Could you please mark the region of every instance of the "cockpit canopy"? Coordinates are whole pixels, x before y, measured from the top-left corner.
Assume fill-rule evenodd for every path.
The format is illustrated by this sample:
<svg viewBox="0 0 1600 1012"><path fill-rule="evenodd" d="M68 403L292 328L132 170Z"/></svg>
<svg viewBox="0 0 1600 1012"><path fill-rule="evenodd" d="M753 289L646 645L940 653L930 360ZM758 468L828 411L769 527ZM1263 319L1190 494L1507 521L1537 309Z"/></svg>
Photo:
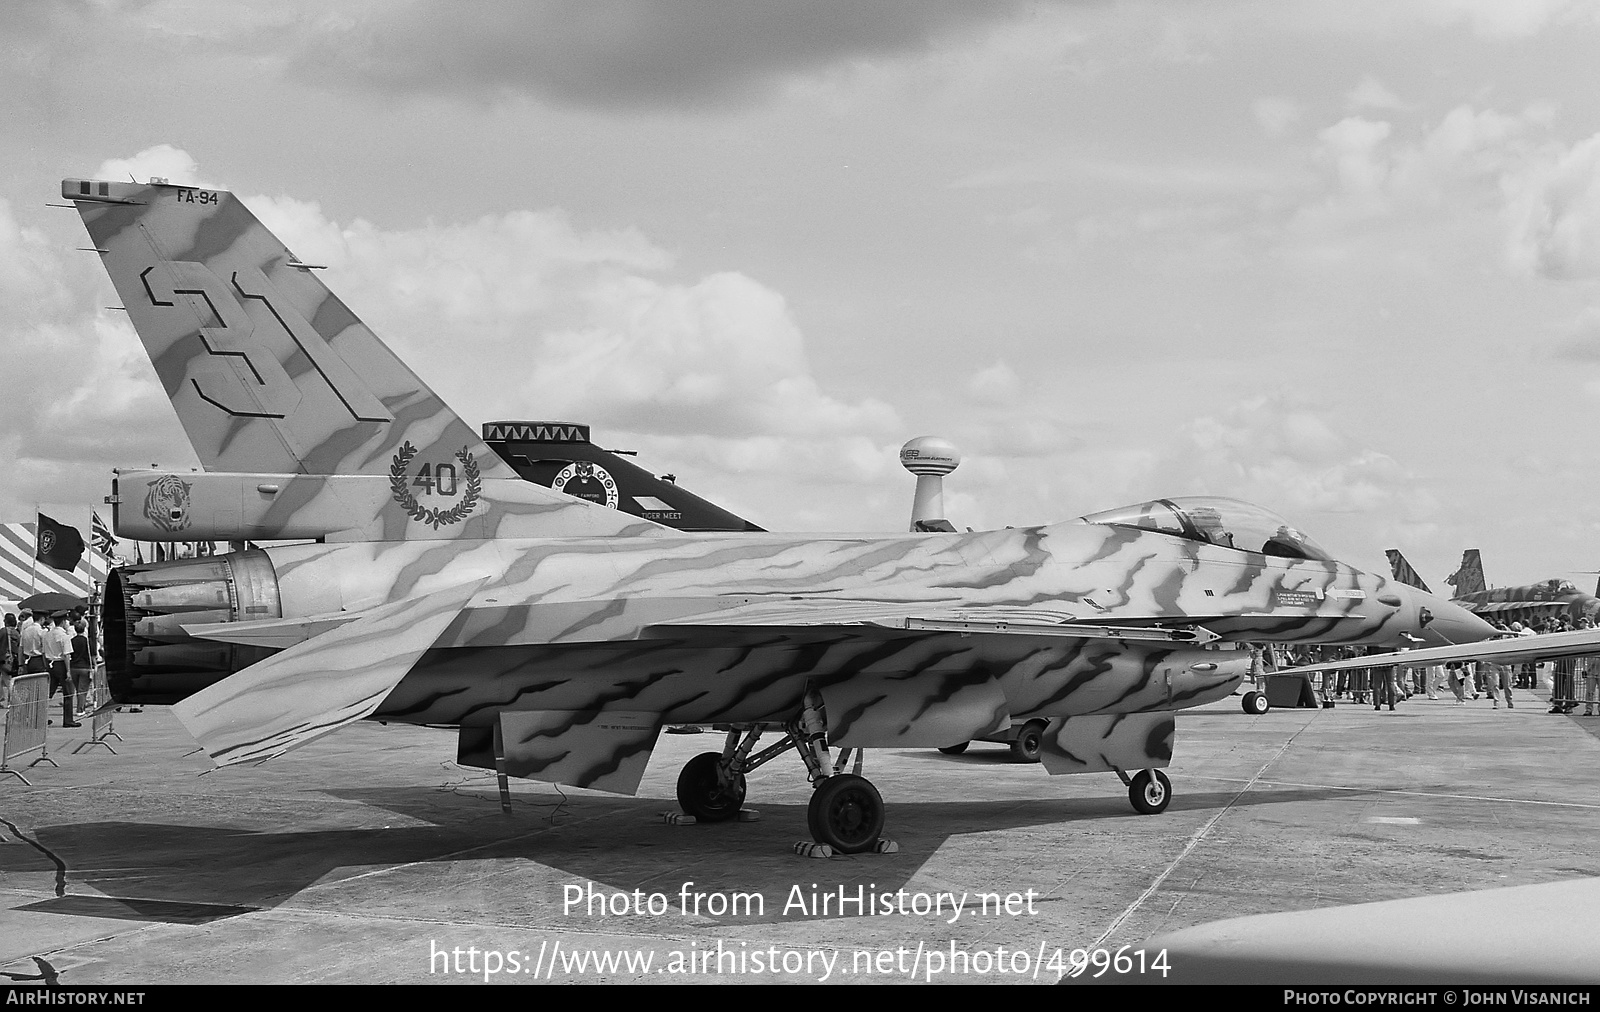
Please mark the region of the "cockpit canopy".
<svg viewBox="0 0 1600 1012"><path fill-rule="evenodd" d="M1289 524L1284 518L1255 504L1225 497L1193 496L1154 500L1104 511L1082 517L1088 523L1153 531L1203 543L1284 558L1332 561L1331 556L1311 538Z"/></svg>

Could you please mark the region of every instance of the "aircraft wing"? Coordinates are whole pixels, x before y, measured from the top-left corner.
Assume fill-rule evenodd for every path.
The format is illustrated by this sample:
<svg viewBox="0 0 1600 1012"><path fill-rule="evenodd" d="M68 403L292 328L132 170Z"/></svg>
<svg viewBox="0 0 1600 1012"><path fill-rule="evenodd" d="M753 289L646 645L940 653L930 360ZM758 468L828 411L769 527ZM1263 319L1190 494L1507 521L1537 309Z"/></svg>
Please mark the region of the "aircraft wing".
<svg viewBox="0 0 1600 1012"><path fill-rule="evenodd" d="M1322 671L1391 666L1416 667L1457 661L1486 660L1501 663L1519 663L1574 656L1600 655L1600 628L1484 641L1476 643L1393 652L1279 670L1276 674L1298 674Z"/></svg>
<svg viewBox="0 0 1600 1012"><path fill-rule="evenodd" d="M484 581L479 580L422 597L376 607L217 682L173 705L173 713L220 766L268 760L372 713L462 609Z"/></svg>

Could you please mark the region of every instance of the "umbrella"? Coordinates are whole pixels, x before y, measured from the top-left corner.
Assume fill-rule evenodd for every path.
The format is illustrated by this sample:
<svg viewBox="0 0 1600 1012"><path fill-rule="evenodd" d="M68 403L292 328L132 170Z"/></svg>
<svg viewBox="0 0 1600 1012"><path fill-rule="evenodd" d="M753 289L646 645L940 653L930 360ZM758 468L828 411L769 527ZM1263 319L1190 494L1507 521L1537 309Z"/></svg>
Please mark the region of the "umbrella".
<svg viewBox="0 0 1600 1012"><path fill-rule="evenodd" d="M32 595L18 602L18 609L39 613L48 613L68 611L81 607L87 607L86 599L63 593L47 592Z"/></svg>

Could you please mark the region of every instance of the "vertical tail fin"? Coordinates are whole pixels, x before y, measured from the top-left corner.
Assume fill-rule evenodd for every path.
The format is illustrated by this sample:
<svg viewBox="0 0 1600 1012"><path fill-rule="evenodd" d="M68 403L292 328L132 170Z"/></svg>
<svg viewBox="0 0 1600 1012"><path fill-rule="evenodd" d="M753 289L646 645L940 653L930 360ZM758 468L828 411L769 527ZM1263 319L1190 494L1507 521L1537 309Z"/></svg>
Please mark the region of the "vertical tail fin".
<svg viewBox="0 0 1600 1012"><path fill-rule="evenodd" d="M1397 549L1390 549L1385 551L1391 568L1392 575L1397 581L1425 592L1431 593L1428 587L1411 565Z"/></svg>
<svg viewBox="0 0 1600 1012"><path fill-rule="evenodd" d="M486 478L515 478L515 472L378 338L230 192L159 183L142 184L67 179L62 196L74 202L191 441L206 470L324 475L386 473L395 455L408 447L423 460L449 460L458 450L473 454Z"/></svg>
<svg viewBox="0 0 1600 1012"><path fill-rule="evenodd" d="M1446 582L1455 588L1454 598L1461 598L1471 594L1483 593L1487 590L1478 549L1470 549L1465 551L1459 568L1454 574L1446 578Z"/></svg>

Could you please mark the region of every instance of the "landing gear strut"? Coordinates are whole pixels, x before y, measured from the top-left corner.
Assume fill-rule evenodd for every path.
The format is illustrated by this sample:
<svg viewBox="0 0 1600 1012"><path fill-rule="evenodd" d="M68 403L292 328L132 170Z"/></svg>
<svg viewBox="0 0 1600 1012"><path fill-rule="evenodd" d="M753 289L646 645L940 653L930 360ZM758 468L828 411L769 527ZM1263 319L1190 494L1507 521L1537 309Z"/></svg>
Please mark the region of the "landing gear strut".
<svg viewBox="0 0 1600 1012"><path fill-rule="evenodd" d="M814 689L807 689L799 719L789 729L815 789L808 807L808 825L815 841L841 853L858 853L874 849L878 845L885 819L883 800L877 789L860 774L864 756L862 750L856 750L854 772L844 773L852 750L843 749L836 764L830 762L826 734L826 719L823 699Z"/></svg>
<svg viewBox="0 0 1600 1012"><path fill-rule="evenodd" d="M721 822L736 819L746 796L746 773L793 748L803 760L814 789L808 808L808 824L813 840L838 853L894 850L893 845L881 839L886 809L879 791L862 774L863 750L841 749L836 762L830 758L822 698L813 690L808 690L798 719L784 726L785 734L780 741L752 755L754 744L769 724L731 725L722 752L707 752L692 758L681 770L677 785L677 798L682 811L702 822ZM854 768L846 772L854 752Z"/></svg>

